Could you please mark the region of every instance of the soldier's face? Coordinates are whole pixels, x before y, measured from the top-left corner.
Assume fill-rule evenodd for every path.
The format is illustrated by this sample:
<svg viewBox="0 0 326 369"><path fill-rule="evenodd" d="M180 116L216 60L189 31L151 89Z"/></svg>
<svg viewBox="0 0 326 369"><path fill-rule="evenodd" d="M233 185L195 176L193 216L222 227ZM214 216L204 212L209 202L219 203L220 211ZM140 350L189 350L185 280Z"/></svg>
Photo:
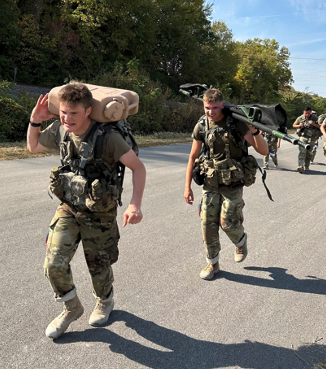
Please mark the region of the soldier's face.
<svg viewBox="0 0 326 369"><path fill-rule="evenodd" d="M224 102L204 102L204 107L205 113L209 120L210 120L215 122L221 120L224 116L223 112L222 114L222 110L224 107Z"/></svg>
<svg viewBox="0 0 326 369"><path fill-rule="evenodd" d="M305 109L303 112L303 113L306 118L309 118L310 117L312 113L311 110L306 111Z"/></svg>
<svg viewBox="0 0 326 369"><path fill-rule="evenodd" d="M81 104L74 105L70 105L60 101L60 120L66 132L73 133L76 135L81 135L86 132L90 124L90 120L89 115L91 111L91 106L87 109Z"/></svg>

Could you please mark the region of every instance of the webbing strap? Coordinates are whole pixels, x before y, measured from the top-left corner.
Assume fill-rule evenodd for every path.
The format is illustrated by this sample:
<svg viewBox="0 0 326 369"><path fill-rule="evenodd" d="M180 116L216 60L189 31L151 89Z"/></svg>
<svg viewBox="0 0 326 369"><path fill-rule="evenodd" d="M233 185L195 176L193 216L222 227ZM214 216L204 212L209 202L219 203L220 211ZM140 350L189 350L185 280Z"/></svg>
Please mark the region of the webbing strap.
<svg viewBox="0 0 326 369"><path fill-rule="evenodd" d="M270 200L274 202L274 201L270 192L265 182L267 175L267 173L265 169L263 171L259 165L258 164L258 168L262 174L262 181L268 196Z"/></svg>

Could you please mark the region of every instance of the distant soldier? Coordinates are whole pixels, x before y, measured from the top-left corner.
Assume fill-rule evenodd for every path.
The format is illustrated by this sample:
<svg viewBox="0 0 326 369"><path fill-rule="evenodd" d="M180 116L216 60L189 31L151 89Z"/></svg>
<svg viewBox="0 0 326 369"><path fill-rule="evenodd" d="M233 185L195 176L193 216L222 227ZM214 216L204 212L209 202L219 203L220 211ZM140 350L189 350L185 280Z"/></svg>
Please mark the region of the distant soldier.
<svg viewBox="0 0 326 369"><path fill-rule="evenodd" d="M315 158L318 146L318 139L313 147L311 161L312 164ZM312 114L317 116L318 117L317 111L313 110L312 113Z"/></svg>
<svg viewBox="0 0 326 369"><path fill-rule="evenodd" d="M326 157L326 112L318 117L318 123L320 124L320 128L321 132L324 137L323 151L324 153L325 159Z"/></svg>
<svg viewBox="0 0 326 369"><path fill-rule="evenodd" d="M273 135L266 132L261 131L260 134L262 134L266 141L267 141L269 153L265 156L263 158L263 162L264 164L263 169L268 169L269 167L269 158L271 157L275 167L276 168L278 167L278 163L277 150L280 146L281 139Z"/></svg>
<svg viewBox="0 0 326 369"><path fill-rule="evenodd" d="M300 141L311 145L310 149L307 149L299 145L298 164L297 170L300 174L304 172L304 170L309 170L309 168L312 156L312 152L313 148L317 141L320 135L320 127L317 121L317 116L313 115L310 107L306 107L304 110L302 115L297 118L293 125L293 128L297 128L297 133L299 137Z"/></svg>

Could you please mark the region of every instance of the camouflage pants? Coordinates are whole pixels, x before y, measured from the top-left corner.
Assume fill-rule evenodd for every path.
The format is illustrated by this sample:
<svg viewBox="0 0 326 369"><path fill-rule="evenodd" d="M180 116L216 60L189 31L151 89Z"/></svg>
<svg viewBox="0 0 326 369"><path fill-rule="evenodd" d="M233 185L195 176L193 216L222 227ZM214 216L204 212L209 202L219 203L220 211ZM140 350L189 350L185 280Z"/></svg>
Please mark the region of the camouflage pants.
<svg viewBox="0 0 326 369"><path fill-rule="evenodd" d="M116 220L116 208L107 213L95 213L75 212L67 204L61 204L58 208L50 224L44 267L45 274L49 280L56 297L61 297L70 291L75 287L73 281L70 263L77 249L79 242L82 241L84 254L91 278L93 286L93 291L96 296L100 298L106 298L111 290L114 279L111 265L118 260L119 253L118 248L119 232Z"/></svg>
<svg viewBox="0 0 326 369"><path fill-rule="evenodd" d="M326 159L326 141L324 141L323 146L323 152Z"/></svg>
<svg viewBox="0 0 326 369"><path fill-rule="evenodd" d="M311 162L313 162L315 158L318 146L318 139L313 147L313 149L311 153Z"/></svg>
<svg viewBox="0 0 326 369"><path fill-rule="evenodd" d="M243 219L243 214L242 210L244 206L243 195L243 186L235 188L227 187L221 187L216 191L210 191L204 190L203 193L201 209L202 233L206 251L206 255L208 259L214 259L219 253L221 248L219 238L219 228L220 226L230 239L232 243L236 244L240 241L244 234Z"/></svg>
<svg viewBox="0 0 326 369"><path fill-rule="evenodd" d="M272 160L275 165L278 165L277 152L277 142L272 142L268 143L268 148L269 152L267 155L263 157L264 166L267 166L269 162L269 160L270 156Z"/></svg>
<svg viewBox="0 0 326 369"><path fill-rule="evenodd" d="M311 147L310 148L309 150L308 150L301 146L299 146L298 165L298 167L309 167L311 161L313 161L313 148L316 143L317 143L317 139L313 138L309 138L303 137L301 135L300 140L301 141L305 143L309 143Z"/></svg>

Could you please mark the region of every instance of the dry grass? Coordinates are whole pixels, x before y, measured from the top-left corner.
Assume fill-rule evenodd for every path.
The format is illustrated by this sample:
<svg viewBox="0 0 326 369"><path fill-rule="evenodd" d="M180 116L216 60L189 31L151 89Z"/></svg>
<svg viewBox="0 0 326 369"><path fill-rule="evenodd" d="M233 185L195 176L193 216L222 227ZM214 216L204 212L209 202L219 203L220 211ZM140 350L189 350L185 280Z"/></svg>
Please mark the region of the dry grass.
<svg viewBox="0 0 326 369"><path fill-rule="evenodd" d="M156 133L152 135L143 136L139 135L134 135L139 147L145 147L160 146L192 142L191 134L189 133L160 132L162 133ZM26 142L0 143L0 161L7 160L30 158L39 157L58 155L58 152L55 150L46 150L43 152L35 154L30 153L26 148ZM289 134L293 135L295 134L295 130L289 128Z"/></svg>
<svg viewBox="0 0 326 369"><path fill-rule="evenodd" d="M58 151L54 150L46 150L39 153L33 154L28 151L26 147L26 142L13 142L11 143L0 143L0 161L7 160L30 158L49 156L58 155ZM136 135L135 138L139 146L140 147L144 147L159 146L191 142L192 140L189 133L179 133L168 132L164 133L159 133L147 136L140 136Z"/></svg>

